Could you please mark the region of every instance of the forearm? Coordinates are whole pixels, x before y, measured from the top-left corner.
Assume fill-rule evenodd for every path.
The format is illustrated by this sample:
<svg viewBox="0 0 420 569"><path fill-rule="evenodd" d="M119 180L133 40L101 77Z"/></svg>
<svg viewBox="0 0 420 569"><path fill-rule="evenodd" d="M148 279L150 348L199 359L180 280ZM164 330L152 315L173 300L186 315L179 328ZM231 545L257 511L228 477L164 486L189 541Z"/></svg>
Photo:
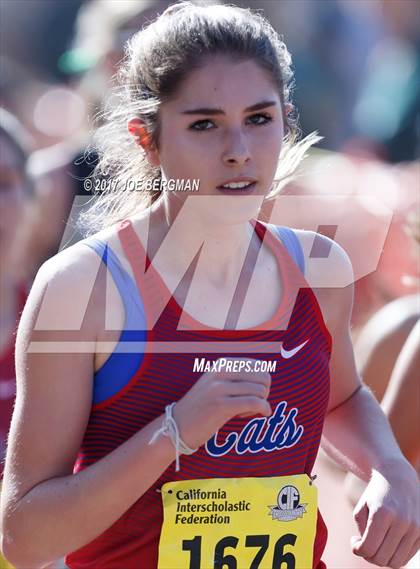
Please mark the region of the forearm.
<svg viewBox="0 0 420 569"><path fill-rule="evenodd" d="M377 471L385 474L396 465L406 463L393 434L389 423L380 406L368 388L364 386L345 402L333 410L327 415L324 428L322 443L323 448L329 455L346 468L364 480L369 480L373 471Z"/></svg>
<svg viewBox="0 0 420 569"><path fill-rule="evenodd" d="M140 498L174 460L174 449L168 437L160 436L152 445L148 444L153 434L162 424L162 416L148 425L104 458L77 474L50 479L38 484L3 514L3 551L17 567L40 567L90 542L108 528L136 501Z"/></svg>

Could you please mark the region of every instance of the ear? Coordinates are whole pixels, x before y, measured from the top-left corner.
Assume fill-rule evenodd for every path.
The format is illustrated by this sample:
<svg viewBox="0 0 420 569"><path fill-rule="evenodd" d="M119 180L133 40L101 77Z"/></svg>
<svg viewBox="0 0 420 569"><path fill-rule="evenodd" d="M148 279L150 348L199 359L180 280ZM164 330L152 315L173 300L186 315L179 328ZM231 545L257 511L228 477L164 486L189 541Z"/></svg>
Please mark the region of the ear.
<svg viewBox="0 0 420 569"><path fill-rule="evenodd" d="M152 142L151 136L145 124L137 117L134 117L128 121L127 126L129 132L134 138L137 145L141 146L144 150L149 161L153 166L160 166L159 153L155 146Z"/></svg>
<svg viewBox="0 0 420 569"><path fill-rule="evenodd" d="M286 103L284 106L285 115L287 116L292 112L294 108L293 104L290 103Z"/></svg>

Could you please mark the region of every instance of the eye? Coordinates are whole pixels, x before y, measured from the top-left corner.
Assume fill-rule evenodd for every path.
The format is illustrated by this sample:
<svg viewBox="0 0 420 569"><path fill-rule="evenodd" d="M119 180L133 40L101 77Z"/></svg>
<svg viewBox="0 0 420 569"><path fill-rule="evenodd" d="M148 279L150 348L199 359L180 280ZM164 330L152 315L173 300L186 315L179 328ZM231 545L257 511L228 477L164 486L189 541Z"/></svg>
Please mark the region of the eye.
<svg viewBox="0 0 420 569"><path fill-rule="evenodd" d="M202 131L206 130L210 130L214 125L214 124L211 120L207 119L203 119L193 123L193 124L188 127L191 130Z"/></svg>
<svg viewBox="0 0 420 569"><path fill-rule="evenodd" d="M256 113L258 114L251 115L247 120L251 121L251 124L259 126L260 125L264 125L273 120L271 116L267 114L263 113Z"/></svg>

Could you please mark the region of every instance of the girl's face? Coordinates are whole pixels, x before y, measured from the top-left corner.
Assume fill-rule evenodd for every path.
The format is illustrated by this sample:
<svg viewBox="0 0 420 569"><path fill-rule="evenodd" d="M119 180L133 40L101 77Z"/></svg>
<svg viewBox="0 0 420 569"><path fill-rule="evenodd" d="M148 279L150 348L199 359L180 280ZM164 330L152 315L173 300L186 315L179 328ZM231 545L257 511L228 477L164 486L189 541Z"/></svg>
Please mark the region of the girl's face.
<svg viewBox="0 0 420 569"><path fill-rule="evenodd" d="M266 72L253 60L235 62L226 57L218 56L211 59L199 69L193 70L180 86L174 98L161 105L159 149L155 151L154 158L160 165L165 180L173 179L200 180L199 192L165 192L168 200L184 200L188 196L193 197L194 210L202 217L223 223L235 223L251 219L256 215L264 197L271 190L284 135L281 103L278 91ZM241 180L252 183L248 189L224 189L220 187L231 181ZM202 196L216 196L220 199L204 199L195 199Z"/></svg>

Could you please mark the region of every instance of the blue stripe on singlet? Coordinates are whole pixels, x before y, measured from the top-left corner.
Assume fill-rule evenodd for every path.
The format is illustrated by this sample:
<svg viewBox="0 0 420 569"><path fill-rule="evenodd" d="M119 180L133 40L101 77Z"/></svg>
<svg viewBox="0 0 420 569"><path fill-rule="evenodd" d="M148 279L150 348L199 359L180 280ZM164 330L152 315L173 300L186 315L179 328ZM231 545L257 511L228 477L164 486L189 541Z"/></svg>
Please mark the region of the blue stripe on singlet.
<svg viewBox="0 0 420 569"><path fill-rule="evenodd" d="M121 332L118 343L112 353L106 361L94 375L93 398L93 404L98 404L119 392L128 382L137 370L144 359L144 347L147 334L146 317L143 303L136 285L133 279L122 266L118 258L108 244L95 238L90 238L84 243L95 250L109 269L124 304L125 316L124 328ZM126 342L135 342L139 344L133 353ZM128 351L124 353L124 347Z"/></svg>
<svg viewBox="0 0 420 569"><path fill-rule="evenodd" d="M287 227L267 224L270 229L279 237L289 254L297 265L302 273L305 274L305 260L303 250L300 242L294 230Z"/></svg>
<svg viewBox="0 0 420 569"><path fill-rule="evenodd" d="M147 335L146 318L143 302L138 289L133 279L122 266L118 258L109 246L103 241L91 237L84 242L97 253L110 271L123 302L125 311L125 323L118 342L113 352L99 370L94 374L93 399L93 404L98 404L115 395L127 384L138 369L144 358L144 347ZM303 251L298 238L293 230L286 227L275 226L270 224L269 227L282 242L290 255L303 273L305 268ZM137 342L140 349L135 352L128 351L124 352L124 342Z"/></svg>

